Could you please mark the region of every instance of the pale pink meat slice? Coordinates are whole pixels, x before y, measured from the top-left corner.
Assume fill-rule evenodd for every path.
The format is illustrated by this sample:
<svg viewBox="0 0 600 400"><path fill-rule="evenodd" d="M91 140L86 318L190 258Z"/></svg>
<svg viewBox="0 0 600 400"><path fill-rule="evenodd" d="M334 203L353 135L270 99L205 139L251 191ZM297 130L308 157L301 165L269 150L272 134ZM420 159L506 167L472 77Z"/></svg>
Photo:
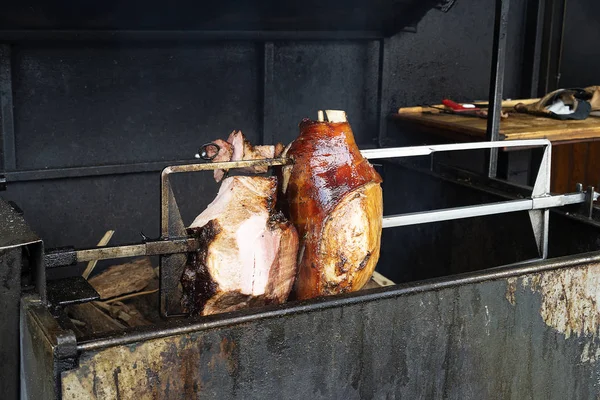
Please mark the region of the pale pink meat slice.
<svg viewBox="0 0 600 400"><path fill-rule="evenodd" d="M286 300L291 290L296 274L296 259L298 248L298 236L294 227L281 213L274 210L277 181L276 177L234 176L224 180L215 199L194 221L189 228L190 234L198 236L203 244L201 249L190 257L182 277L183 297L182 302L185 309L192 314L207 315L235 310L255 305L278 304Z"/></svg>

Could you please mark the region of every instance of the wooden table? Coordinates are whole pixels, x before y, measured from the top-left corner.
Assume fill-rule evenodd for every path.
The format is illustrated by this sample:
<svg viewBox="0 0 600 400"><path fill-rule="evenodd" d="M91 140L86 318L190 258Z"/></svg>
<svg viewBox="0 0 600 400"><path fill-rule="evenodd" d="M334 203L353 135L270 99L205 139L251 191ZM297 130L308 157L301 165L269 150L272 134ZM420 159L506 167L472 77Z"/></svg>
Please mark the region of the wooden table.
<svg viewBox="0 0 600 400"><path fill-rule="evenodd" d="M547 138L553 143L552 170L552 191L561 193L574 191L576 183L582 183L586 186L590 185L600 187L600 117L593 117L580 121L563 121L514 112L513 106L516 101L509 103L503 103L503 107L509 105L502 110L509 113L509 117L501 120L500 129L500 140L532 139ZM472 141L485 140L487 120L479 117L451 114L445 113L433 108L415 107L401 108L394 118L418 131L422 131L448 138L454 141Z"/></svg>

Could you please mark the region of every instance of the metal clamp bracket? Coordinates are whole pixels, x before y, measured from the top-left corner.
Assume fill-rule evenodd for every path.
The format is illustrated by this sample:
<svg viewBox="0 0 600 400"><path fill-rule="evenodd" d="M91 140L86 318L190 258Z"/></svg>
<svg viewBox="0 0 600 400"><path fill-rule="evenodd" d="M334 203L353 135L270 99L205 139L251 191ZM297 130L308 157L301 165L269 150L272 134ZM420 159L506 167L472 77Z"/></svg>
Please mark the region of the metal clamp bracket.
<svg viewBox="0 0 600 400"><path fill-rule="evenodd" d="M387 228L435 222L521 211L528 211L540 257L548 258L549 208L582 203L586 202L586 193L580 192L554 196L550 194L551 142L545 139L494 142L485 142L375 149L361 151L364 157L371 160L377 159L428 156L438 152L459 151L481 149L544 147L544 151L541 164L530 198L486 204L388 216L383 216L383 227ZM277 166L290 164L291 160L283 158L273 159L253 160L217 163L204 163L166 167L161 174L161 236L163 240L186 237L186 231L173 192L169 178L171 174L222 169L230 169L257 166ZM186 261L186 254L161 254L161 312L165 317L181 314L179 280ZM594 192L590 197L595 200L598 195Z"/></svg>
<svg viewBox="0 0 600 400"><path fill-rule="evenodd" d="M599 198L597 193L588 194L581 192L559 195L550 195L551 151L551 142L545 139L522 140L495 142L465 143L366 150L362 151L363 156L369 159L394 158L410 157L431 155L437 152L503 148L520 148L543 147L544 152L536 180L530 198L486 204L388 216L383 217L383 227L387 228L443 221L520 211L528 211L540 257L547 258L548 252L549 208L582 203L586 202L586 198L591 199L588 203Z"/></svg>

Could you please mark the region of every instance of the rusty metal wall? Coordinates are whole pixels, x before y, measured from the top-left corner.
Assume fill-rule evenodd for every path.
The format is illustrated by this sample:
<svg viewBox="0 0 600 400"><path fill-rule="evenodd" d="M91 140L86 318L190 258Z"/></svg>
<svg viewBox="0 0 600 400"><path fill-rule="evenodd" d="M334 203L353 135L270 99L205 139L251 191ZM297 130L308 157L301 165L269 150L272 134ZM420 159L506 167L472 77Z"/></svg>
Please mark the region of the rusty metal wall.
<svg viewBox="0 0 600 400"><path fill-rule="evenodd" d="M227 319L207 319L161 330L136 332L79 344L81 354L77 368L62 373L62 393L64 399L179 399L183 398L304 399L395 399L586 399L599 397L600 343L596 337L600 318L600 306L596 301L596 289L600 283L600 252L591 255L558 259L548 262L499 269L486 272L386 289L305 304L294 304L253 315L238 312Z"/></svg>

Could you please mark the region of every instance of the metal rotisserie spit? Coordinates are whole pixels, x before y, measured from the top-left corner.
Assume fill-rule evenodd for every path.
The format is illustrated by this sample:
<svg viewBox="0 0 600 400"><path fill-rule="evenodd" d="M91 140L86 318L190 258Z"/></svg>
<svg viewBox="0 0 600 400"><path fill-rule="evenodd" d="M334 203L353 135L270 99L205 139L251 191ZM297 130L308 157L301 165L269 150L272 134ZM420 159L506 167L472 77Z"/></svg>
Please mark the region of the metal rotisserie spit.
<svg viewBox="0 0 600 400"><path fill-rule="evenodd" d="M200 248L199 238L187 234L171 184L173 174L259 166L287 166L292 160L285 158L171 166L161 173L161 238L132 245L85 249L44 249L43 242L31 232L17 209L2 201L2 219L10 222L3 238L0 270L9 290L1 291L7 314L2 339L5 346L20 346L22 394L27 398L301 398L380 397L392 393L412 396L427 387L435 393L441 390L433 378L445 373L442 383L451 397L469 391L484 397L507 394L505 385L514 385L512 390L529 391L552 376L555 383L541 390L546 397L563 397L575 388L595 391L595 317L599 314L590 282L598 280L600 254L586 252L596 250L600 229L593 203L599 195L592 188L563 195L549 194L550 144L546 140L476 143L362 150L363 157L380 162L386 208L383 220L382 257L376 270L392 279L399 279L398 268L412 257L432 256L447 260L450 269L427 272L437 278L312 299L200 317L186 317L182 311L180 279L188 256ZM45 271L86 261L153 254L160 257L160 310L165 322L90 336L76 337L63 307L96 300L99 294L80 276L46 282ZM428 169L404 161L449 152L496 147L519 149L540 146L544 152L534 188L529 189L431 162ZM413 198L401 189L408 186L417 181L421 190L442 190L445 196L432 196L424 211L394 213L414 206ZM399 244L423 243L419 252L397 251ZM20 323L13 316L20 298ZM430 234L436 225L440 239Z"/></svg>
<svg viewBox="0 0 600 400"><path fill-rule="evenodd" d="M597 294L600 283L600 219L595 188L574 187L572 193L554 194L550 191L551 145L547 140L502 141L500 127L506 55L517 47L508 26L509 15L527 23L527 29L515 32L533 43L531 53L514 59L523 79L506 79L510 86L547 85L553 72L554 47L559 7L525 3L494 0L495 7L452 0L244 1L173 3L153 1L72 4L40 1L3 5L0 14L0 189L17 203L0 199L0 357L0 394L9 399L222 399L537 398L550 399L600 397L600 307ZM347 160L369 160L376 170L338 184L340 192L360 204L378 205L365 226L371 229L358 257L348 253L342 224L327 227L336 240L327 248L301 245L315 230L297 227L303 274L309 284L284 302L277 296L238 297L238 286L208 311L204 297L218 298L217 278L200 293L201 305L184 299L200 274L189 266L207 265L206 225L192 226L182 206L217 195L201 185L179 195L176 177L204 174L219 178L251 168L267 171L265 179L282 180L298 159L277 150L262 159L200 162L179 159L189 144L224 127L243 128L258 146L293 140L298 119L320 106L346 108L357 122L357 147ZM490 54L491 67L486 142L394 147L427 142L422 136L413 142L386 127L386 116L400 93L414 88L424 102L453 89L455 96L481 96L477 82L487 82L488 72L481 63L482 54ZM109 329L84 330L69 310L95 305L102 296L78 269L81 263L108 260L118 262L143 255L158 263L158 285L149 291L157 318L136 327L111 324ZM160 190L159 237L123 240L124 245L85 248L91 224L104 217L130 224L152 224L153 196ZM502 156L532 150L529 186L498 178ZM271 212L272 198L263 195L269 214L259 222L278 228L276 241L313 214L295 210L283 217ZM343 279L331 286L314 259L334 259L333 272L347 276L350 263L358 272L375 270L372 281ZM485 173L458 169L455 154L474 166L473 153L484 154ZM130 195L116 207L98 193L113 190ZM336 213L322 202L314 207L319 220ZM81 248L57 246L53 231L68 231L65 242ZM424 35L405 38L426 15ZM451 9L459 23L444 24L441 15ZM480 47L489 41L495 43L491 54ZM247 299L243 309L229 302ZM298 199L311 191L295 188ZM95 209L86 217L82 204ZM154 264L145 269L155 279ZM119 274L110 283L118 287Z"/></svg>

